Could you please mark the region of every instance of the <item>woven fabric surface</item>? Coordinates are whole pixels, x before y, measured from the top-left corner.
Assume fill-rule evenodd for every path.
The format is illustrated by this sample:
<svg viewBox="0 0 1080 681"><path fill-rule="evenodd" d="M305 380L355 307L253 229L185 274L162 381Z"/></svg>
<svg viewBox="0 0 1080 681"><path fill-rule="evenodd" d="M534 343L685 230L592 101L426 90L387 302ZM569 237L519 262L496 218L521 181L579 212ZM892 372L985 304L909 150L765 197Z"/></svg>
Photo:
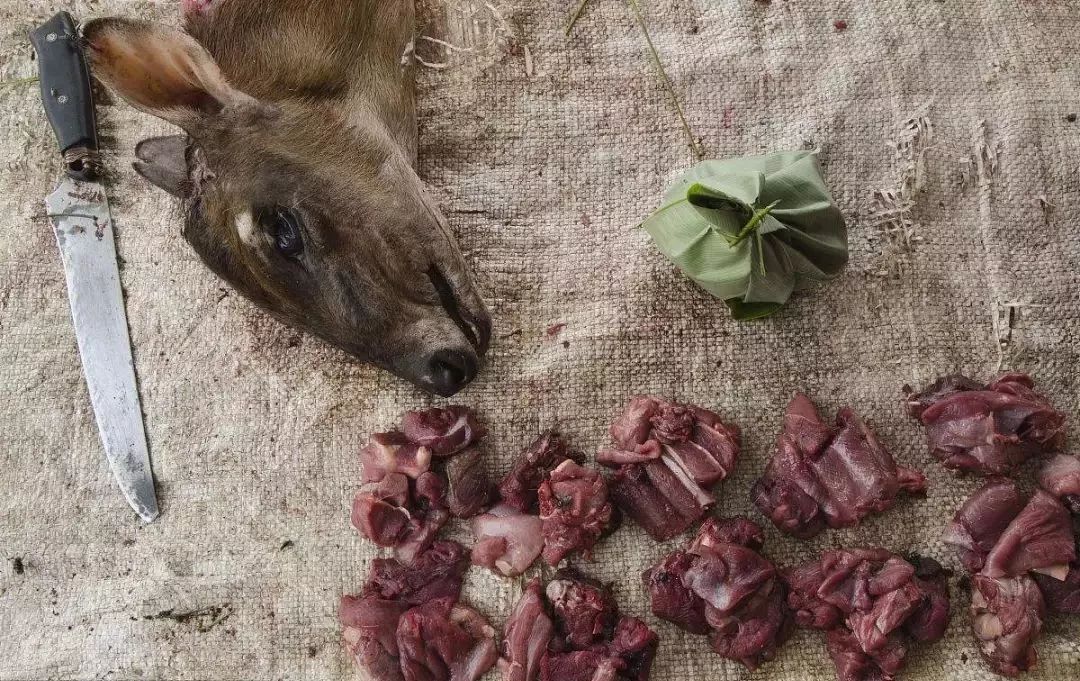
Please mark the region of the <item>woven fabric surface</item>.
<svg viewBox="0 0 1080 681"><path fill-rule="evenodd" d="M900 463L926 471L930 492L850 529L799 542L767 527L766 555L790 565L835 545L875 545L927 554L960 568L939 539L942 526L978 481L955 478L931 459L918 426L903 414L901 389L956 370L984 380L1007 368L1031 372L1043 392L1080 428L1080 73L1075 54L1080 5L1070 0L653 0L641 4L645 18L695 135L709 158L819 148L827 182L850 225L851 263L838 280L799 294L773 319L734 323L724 306L681 277L636 227L694 157L626 2L591 0L568 39L563 30L576 2L423 0L421 30L462 50L421 39L420 171L434 189L485 291L497 329L484 373L456 400L475 407L491 431L483 448L496 475L539 430L555 426L585 453L607 442L606 427L632 394L652 392L714 408L746 433L736 473L719 487L718 513L758 515L748 491L767 461L788 398L801 388L830 413L847 404L866 417ZM118 14L178 22L177 3L164 0L0 1L0 450L0 679L357 679L339 643L337 596L358 589L376 550L349 526L349 506L360 479L356 452L368 433L392 427L404 410L434 403L412 388L272 321L209 274L182 239L176 206L130 170L135 142L170 128L109 97L99 102L131 335L163 517L141 525L119 495L100 448L71 326L63 275L42 201L59 179L55 145L39 104L26 32L61 6L82 17ZM801 632L754 674L711 653L705 641L649 615L638 575L685 538L658 545L629 523L598 546L587 572L612 583L624 611L647 618L663 638L652 676L657 681L697 679L832 679L821 634ZM945 641L913 648L903 679L973 681L988 676L968 632L967 591L953 580L954 615ZM1031 681L1080 679L1080 618L1049 617ZM500 627L522 585L473 568L463 597Z"/></svg>

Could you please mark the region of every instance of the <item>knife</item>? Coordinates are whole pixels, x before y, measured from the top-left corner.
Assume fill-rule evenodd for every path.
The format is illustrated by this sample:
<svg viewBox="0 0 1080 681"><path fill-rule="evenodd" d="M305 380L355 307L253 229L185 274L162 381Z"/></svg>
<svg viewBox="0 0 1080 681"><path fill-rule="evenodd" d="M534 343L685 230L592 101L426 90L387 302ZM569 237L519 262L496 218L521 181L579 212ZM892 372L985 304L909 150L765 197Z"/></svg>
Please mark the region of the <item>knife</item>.
<svg viewBox="0 0 1080 681"><path fill-rule="evenodd" d="M104 187L99 181L101 169L89 72L80 48L77 28L69 13L60 12L29 34L38 59L42 99L46 115L57 138L65 167L66 176L45 202L63 262L70 306L86 381L104 450L117 483L130 505L146 523L154 520L159 514L143 423L114 243L114 227Z"/></svg>

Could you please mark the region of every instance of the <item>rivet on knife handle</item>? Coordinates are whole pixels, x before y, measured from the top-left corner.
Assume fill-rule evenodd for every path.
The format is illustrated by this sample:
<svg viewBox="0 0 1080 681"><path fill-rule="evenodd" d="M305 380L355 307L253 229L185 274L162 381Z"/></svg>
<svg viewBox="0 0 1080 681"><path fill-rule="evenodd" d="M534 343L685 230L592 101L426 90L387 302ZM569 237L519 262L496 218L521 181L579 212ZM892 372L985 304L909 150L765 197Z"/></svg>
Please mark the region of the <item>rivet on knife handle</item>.
<svg viewBox="0 0 1080 681"><path fill-rule="evenodd" d="M60 12L30 33L30 40L37 54L42 100L47 117L56 135L68 175L79 180L94 179L98 173L98 144L89 72L80 48L76 24L68 12Z"/></svg>

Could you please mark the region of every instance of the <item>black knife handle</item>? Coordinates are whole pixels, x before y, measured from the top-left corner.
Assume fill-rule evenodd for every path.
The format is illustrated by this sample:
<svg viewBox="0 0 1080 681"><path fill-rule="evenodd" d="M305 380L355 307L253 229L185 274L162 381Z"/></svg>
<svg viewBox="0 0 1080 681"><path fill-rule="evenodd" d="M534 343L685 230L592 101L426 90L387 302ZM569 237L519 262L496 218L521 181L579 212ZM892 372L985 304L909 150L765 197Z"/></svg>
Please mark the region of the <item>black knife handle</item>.
<svg viewBox="0 0 1080 681"><path fill-rule="evenodd" d="M76 24L68 12L60 12L30 33L30 40L37 54L42 100L47 117L56 135L68 175L76 179L94 179L98 170L98 144L89 72L85 59L80 49Z"/></svg>

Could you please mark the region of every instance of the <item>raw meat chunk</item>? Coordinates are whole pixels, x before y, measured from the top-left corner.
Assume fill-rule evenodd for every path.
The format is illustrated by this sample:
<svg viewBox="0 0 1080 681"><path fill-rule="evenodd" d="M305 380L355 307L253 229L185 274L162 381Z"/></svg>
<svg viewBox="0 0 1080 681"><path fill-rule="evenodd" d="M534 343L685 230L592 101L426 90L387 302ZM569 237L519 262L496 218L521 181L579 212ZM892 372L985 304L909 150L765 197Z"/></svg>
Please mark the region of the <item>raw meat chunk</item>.
<svg viewBox="0 0 1080 681"><path fill-rule="evenodd" d="M753 503L781 530L802 539L814 536L827 526L837 528L854 526L867 515L890 509L900 491L915 494L925 492L926 480L920 472L898 466L873 433L851 409L845 408L838 412L835 427L824 424L809 397L799 394L789 404L776 448L763 477L756 482L752 490Z"/></svg>
<svg viewBox="0 0 1080 681"><path fill-rule="evenodd" d="M1069 565L1068 573L1063 581L1054 577L1036 572L1031 574L1042 592L1047 608L1051 611L1068 614L1080 614L1080 561L1075 561Z"/></svg>
<svg viewBox="0 0 1080 681"><path fill-rule="evenodd" d="M449 519L449 513L443 508L434 507L425 511L415 512L409 522L404 533L395 547L394 553L397 558L407 564L413 562L416 556L426 550L432 545L441 529Z"/></svg>
<svg viewBox="0 0 1080 681"><path fill-rule="evenodd" d="M504 656L500 663L503 681L648 681L659 637L643 622L633 617L621 616L608 588L572 569L559 570L543 592L537 579L530 582L507 622L503 644Z"/></svg>
<svg viewBox="0 0 1080 681"><path fill-rule="evenodd" d="M562 653L548 652L542 660L540 677L541 681L617 681L624 664L620 659L607 656L602 652L587 650L583 651L573 651Z"/></svg>
<svg viewBox="0 0 1080 681"><path fill-rule="evenodd" d="M961 561L966 569L971 572L981 570L986 558L1006 528L1025 506L1026 500L1013 481L1002 478L993 478L987 482L964 502L943 534L943 541L957 548Z"/></svg>
<svg viewBox="0 0 1080 681"><path fill-rule="evenodd" d="M610 480L610 495L615 504L627 515L639 524L657 541L669 539L686 530L705 514L714 501L707 493L690 480L677 477L670 467L658 459L642 464L623 465Z"/></svg>
<svg viewBox="0 0 1080 681"><path fill-rule="evenodd" d="M639 395L634 397L609 429L616 448L601 449L595 458L598 462L618 469L610 484L612 499L621 510L644 527L654 539L664 540L679 534L696 522L715 501L707 489L727 477L735 464L740 447L741 434L738 428L724 423L717 414L699 407L671 402L652 396Z"/></svg>
<svg viewBox="0 0 1080 681"><path fill-rule="evenodd" d="M409 609L436 599L456 600L460 593L463 575L467 567L465 549L459 543L443 541L434 543L430 549L417 557L411 566L406 566L394 559L377 559L373 561L368 581L359 594L342 596L339 611L345 646L356 664L368 678L377 681L402 681L397 632L400 617Z"/></svg>
<svg viewBox="0 0 1080 681"><path fill-rule="evenodd" d="M546 586L546 595L555 612L560 635L565 639L567 647L578 650L587 648L599 640L611 638L617 615L617 606L609 590L601 584L589 579L570 569L557 571L555 579Z"/></svg>
<svg viewBox="0 0 1080 681"><path fill-rule="evenodd" d="M725 658L737 660L752 670L772 657L777 646L786 639L790 631L790 622L785 604L785 588L772 564L755 551L762 545L762 533L757 525L743 517L721 520L711 518L705 523L686 551L676 551L642 575L649 594L653 613L693 633L710 635L713 649Z"/></svg>
<svg viewBox="0 0 1080 681"><path fill-rule="evenodd" d="M504 681L535 681L539 674L541 659L546 652L554 631L552 620L548 615L539 579L533 579L530 583L510 614L505 627L503 649L504 656L500 662Z"/></svg>
<svg viewBox="0 0 1080 681"><path fill-rule="evenodd" d="M839 679L890 679L903 666L908 640L933 641L943 637L949 617L949 599L945 571L932 559L913 558L914 564L884 549L844 549L825 551L819 559L786 571L784 576L789 587L788 602L799 626L826 630L828 651L835 664Z"/></svg>
<svg viewBox="0 0 1080 681"><path fill-rule="evenodd" d="M564 461L575 458L559 435L551 430L540 436L521 453L514 467L499 484L499 491L503 503L512 507L523 513L536 513L538 508L538 489L548 473Z"/></svg>
<svg viewBox="0 0 1080 681"><path fill-rule="evenodd" d="M495 490L484 468L481 453L474 449L460 453L449 460L446 466L448 484L446 497L448 509L453 516L459 518L471 518L491 504L495 494Z"/></svg>
<svg viewBox="0 0 1080 681"><path fill-rule="evenodd" d="M984 475L998 475L1008 473L1029 457L1057 449L1063 444L1065 433L1065 415L1058 411L1043 397L1034 391L1034 383L1028 375L1013 373L1004 375L988 385L979 386L969 379L955 376L941 379L920 393L908 395L908 412L926 426L928 443L933 455L949 468Z"/></svg>
<svg viewBox="0 0 1080 681"><path fill-rule="evenodd" d="M496 570L505 576L516 576L522 574L538 557L543 547L542 522L538 516L525 514L508 505L500 504L472 519L472 530L477 539L472 551L472 563Z"/></svg>
<svg viewBox="0 0 1080 681"><path fill-rule="evenodd" d="M362 595L375 595L383 599L398 601L410 607L422 604L431 600L448 597L459 598L464 573L468 567L468 556L465 548L457 542L441 540L434 542L430 548L418 556L412 564L406 565L395 559L375 559L372 563L369 579L363 590Z"/></svg>
<svg viewBox="0 0 1080 681"><path fill-rule="evenodd" d="M622 660L625 665L620 672L620 677L632 681L648 681L659 640L658 636L642 620L632 617L622 616L616 625L612 641L606 647L610 654Z"/></svg>
<svg viewBox="0 0 1080 681"><path fill-rule="evenodd" d="M709 633L710 629L705 617L705 602L688 588L684 582L685 575L694 563L696 557L683 551L676 551L666 556L663 561L644 572L643 579L646 589L650 596L652 612L657 616L673 623L691 633L702 635Z"/></svg>
<svg viewBox="0 0 1080 681"><path fill-rule="evenodd" d="M1042 490L1038 490L1019 514L1010 523L987 556L982 574L993 578L1022 576L1029 571L1035 571L1063 580L1068 572L1068 564L1077 558L1070 515L1061 503Z"/></svg>
<svg viewBox="0 0 1080 681"><path fill-rule="evenodd" d="M432 408L425 411L411 411L406 413L402 422L402 430L409 441L429 449L434 457L445 457L460 452L483 437L486 431L478 422L474 413L467 407L455 405L443 408Z"/></svg>
<svg viewBox="0 0 1080 681"><path fill-rule="evenodd" d="M398 621L407 608L404 604L371 597L346 596L341 597L339 608L339 619L343 627L343 638L346 649L356 665L364 672L366 678L375 681L399 681L403 679L398 658L396 635Z"/></svg>
<svg viewBox="0 0 1080 681"><path fill-rule="evenodd" d="M495 631L475 610L456 603L451 597L433 600L409 610L401 616L397 629L397 637L403 681L476 681L494 665L498 656L494 637Z"/></svg>
<svg viewBox="0 0 1080 681"><path fill-rule="evenodd" d="M569 459L562 462L539 487L538 493L544 543L543 558L551 566L557 565L568 553L582 550L588 558L593 547L612 521L613 507L608 501L608 488L605 479L595 470L583 467Z"/></svg>
<svg viewBox="0 0 1080 681"><path fill-rule="evenodd" d="M1080 457L1073 455L1058 454L1049 460L1038 473L1037 478L1039 485L1045 490L1057 498L1070 509L1072 513L1080 515Z"/></svg>
<svg viewBox="0 0 1080 681"><path fill-rule="evenodd" d="M403 474L394 473L386 476L381 481L368 483L363 486L354 499L352 510L352 524L361 534L380 546L395 546L405 533L410 521L410 515L405 507L409 497L408 479Z"/></svg>
<svg viewBox="0 0 1080 681"><path fill-rule="evenodd" d="M855 637L846 628L836 628L826 632L826 643L827 651L836 669L838 681L890 681L903 668L906 649L895 637L890 637L885 645L873 654L869 654L863 651Z"/></svg>
<svg viewBox="0 0 1080 681"><path fill-rule="evenodd" d="M740 447L741 434L737 427L725 424L717 414L699 407L670 402L656 396L634 396L623 413L610 428L610 433L622 455L605 456L613 462L632 453L647 460L656 458L655 452L670 460L699 486L710 487L726 477L734 466Z"/></svg>
<svg viewBox="0 0 1080 681"><path fill-rule="evenodd" d="M394 473L401 473L412 479L416 479L421 474L429 469L431 462L431 451L427 448L409 441L402 432L393 431L385 433L378 433L371 435L368 442L360 451L360 458L362 469L362 479L364 483L381 481L385 476Z"/></svg>
<svg viewBox="0 0 1080 681"><path fill-rule="evenodd" d="M971 611L972 628L979 650L994 671L1005 676L1016 676L1021 672L1033 669L1037 662L1038 656L1033 644L1040 634L1045 610L1042 594L1033 580L1027 575L1009 578L993 578L980 574L974 576Z"/></svg>

